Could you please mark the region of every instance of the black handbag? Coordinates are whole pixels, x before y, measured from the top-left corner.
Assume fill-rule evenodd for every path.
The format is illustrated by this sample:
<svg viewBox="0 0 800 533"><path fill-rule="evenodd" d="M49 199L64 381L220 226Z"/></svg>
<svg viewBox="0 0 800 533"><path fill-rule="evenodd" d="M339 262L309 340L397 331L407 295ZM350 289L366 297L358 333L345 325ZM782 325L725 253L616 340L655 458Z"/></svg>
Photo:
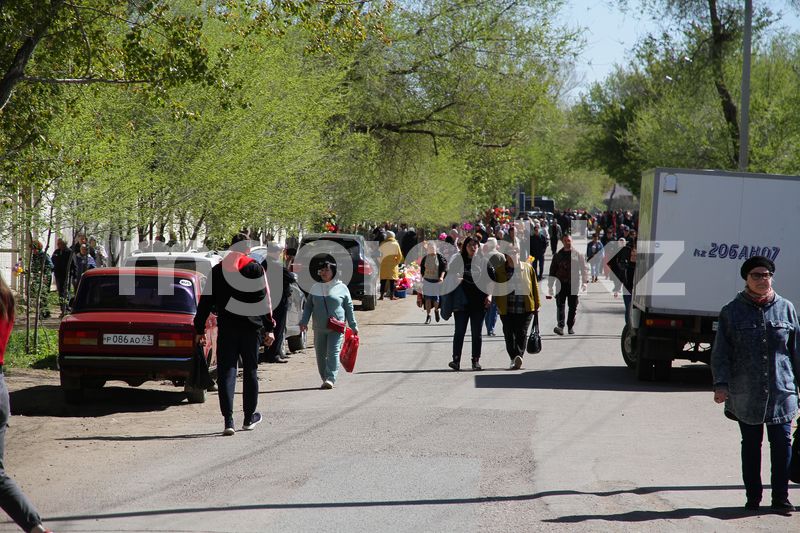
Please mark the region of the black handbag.
<svg viewBox="0 0 800 533"><path fill-rule="evenodd" d="M541 336L540 336L538 320L538 312L535 312L534 315L533 325L527 341L526 351L530 354L536 354L540 352L542 348Z"/></svg>

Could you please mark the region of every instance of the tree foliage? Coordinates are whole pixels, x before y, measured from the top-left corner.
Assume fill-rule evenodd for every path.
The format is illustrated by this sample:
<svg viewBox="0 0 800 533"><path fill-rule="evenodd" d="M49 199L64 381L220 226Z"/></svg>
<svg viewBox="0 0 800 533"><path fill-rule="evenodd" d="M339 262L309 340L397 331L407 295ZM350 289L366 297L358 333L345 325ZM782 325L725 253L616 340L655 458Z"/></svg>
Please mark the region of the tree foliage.
<svg viewBox="0 0 800 533"><path fill-rule="evenodd" d="M579 120L586 128L578 149L579 160L602 170L637 193L641 172L650 167L660 166L737 169L739 153L739 111L742 51L742 7L740 2L673 0L643 0L639 5L672 24L669 31L649 36L637 45L635 57L627 67L619 69L603 83L595 85L583 98L577 109ZM776 134L774 116L785 116L775 108L783 108L790 99L784 88L794 76L791 68L777 75L775 64L787 66L796 49L794 38L789 38L777 27L780 17L764 6L755 6L750 126L752 151L750 170L773 171L790 168L767 156L770 151L761 148L775 145L763 132L770 130ZM794 134L785 119L778 122L793 139ZM780 150L785 162L787 155L784 145Z"/></svg>

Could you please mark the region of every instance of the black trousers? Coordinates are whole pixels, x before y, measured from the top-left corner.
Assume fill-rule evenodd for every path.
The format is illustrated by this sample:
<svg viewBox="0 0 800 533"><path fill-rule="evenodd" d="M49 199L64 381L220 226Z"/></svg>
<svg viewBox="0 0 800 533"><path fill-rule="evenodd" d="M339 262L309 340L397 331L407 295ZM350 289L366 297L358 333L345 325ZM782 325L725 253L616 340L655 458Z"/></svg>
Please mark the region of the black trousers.
<svg viewBox="0 0 800 533"><path fill-rule="evenodd" d="M533 315L532 311L527 313L511 313L500 316L503 326L503 331L507 352L511 360L518 356L524 356L526 348L528 331L532 320Z"/></svg>
<svg viewBox="0 0 800 533"><path fill-rule="evenodd" d="M219 327L217 346L218 350L218 375L219 401L221 413L227 423L233 421L233 407L238 361L240 355L243 363L243 409L246 420L256 411L258 398L258 379L257 375L258 357L258 350L260 339L259 331L255 329L250 329Z"/></svg>
<svg viewBox="0 0 800 533"><path fill-rule="evenodd" d="M483 307L465 310L457 310L453 312L455 327L453 341L453 361L460 364L465 336L469 325L471 332L471 351L472 359L476 360L480 359L482 347L482 329L486 310Z"/></svg>
<svg viewBox="0 0 800 533"><path fill-rule="evenodd" d="M578 303L579 299L577 294L572 294L571 283L561 283L560 289L556 296L557 312L557 326L563 328L565 324L564 314L565 316L565 303L568 307L568 311L566 321L566 327L574 327Z"/></svg>

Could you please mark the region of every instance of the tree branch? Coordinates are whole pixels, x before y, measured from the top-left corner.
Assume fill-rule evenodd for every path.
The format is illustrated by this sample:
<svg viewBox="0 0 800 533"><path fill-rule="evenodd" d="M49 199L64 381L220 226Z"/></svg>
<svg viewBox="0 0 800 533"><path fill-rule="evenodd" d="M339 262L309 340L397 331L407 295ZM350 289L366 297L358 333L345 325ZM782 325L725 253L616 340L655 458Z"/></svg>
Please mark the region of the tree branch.
<svg viewBox="0 0 800 533"><path fill-rule="evenodd" d="M50 78L31 76L22 76L21 81L32 83L59 84L83 85L99 83L125 85L155 83L160 80L140 79L127 79L89 78Z"/></svg>
<svg viewBox="0 0 800 533"><path fill-rule="evenodd" d="M35 25L33 29L32 35L27 37L17 52L10 66L0 82L0 111L2 111L10 100L14 87L23 79L25 69L37 46L51 24L64 4L64 0L52 0L49 9L44 18Z"/></svg>

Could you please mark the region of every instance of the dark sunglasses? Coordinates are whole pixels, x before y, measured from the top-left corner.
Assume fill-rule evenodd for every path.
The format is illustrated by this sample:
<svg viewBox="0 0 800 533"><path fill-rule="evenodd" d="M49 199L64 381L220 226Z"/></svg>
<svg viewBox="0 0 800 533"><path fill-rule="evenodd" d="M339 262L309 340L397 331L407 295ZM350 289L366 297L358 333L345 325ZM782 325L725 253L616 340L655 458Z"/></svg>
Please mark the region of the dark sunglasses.
<svg viewBox="0 0 800 533"><path fill-rule="evenodd" d="M752 272L748 274L751 277L755 280L769 279L773 277L775 275L771 272L758 273Z"/></svg>

